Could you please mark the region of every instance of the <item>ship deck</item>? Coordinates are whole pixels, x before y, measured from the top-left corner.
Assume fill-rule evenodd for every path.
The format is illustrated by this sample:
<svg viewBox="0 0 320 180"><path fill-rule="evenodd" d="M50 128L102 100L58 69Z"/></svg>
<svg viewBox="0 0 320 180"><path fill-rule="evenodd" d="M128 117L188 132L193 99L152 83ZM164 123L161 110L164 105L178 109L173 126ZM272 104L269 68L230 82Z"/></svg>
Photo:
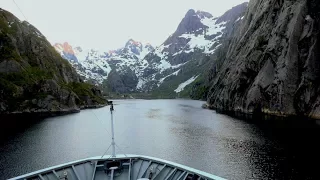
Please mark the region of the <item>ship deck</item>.
<svg viewBox="0 0 320 180"><path fill-rule="evenodd" d="M112 158L107 155L103 157L94 157L72 162L48 168L17 177L11 179L14 180L18 179L31 180L82 180L141 180L143 179L158 180L223 180L223 178L207 173L176 163L156 158L146 156L134 155L118 155Z"/></svg>

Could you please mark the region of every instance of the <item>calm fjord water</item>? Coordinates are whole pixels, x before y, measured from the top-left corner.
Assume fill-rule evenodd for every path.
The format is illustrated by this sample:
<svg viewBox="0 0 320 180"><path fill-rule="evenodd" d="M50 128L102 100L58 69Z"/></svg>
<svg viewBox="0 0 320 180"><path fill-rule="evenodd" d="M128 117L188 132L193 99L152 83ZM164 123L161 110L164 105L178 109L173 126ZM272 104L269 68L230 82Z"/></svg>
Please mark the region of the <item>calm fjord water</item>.
<svg viewBox="0 0 320 180"><path fill-rule="evenodd" d="M117 148L117 153L138 154L152 156L172 161L230 179L316 179L318 169L316 164L311 163L318 163L320 150L317 146L319 139L318 128L311 128L268 126L237 119L200 108L203 102L188 100L119 100L114 102L116 104L114 113L116 142L121 149ZM81 111L80 113L46 119L32 124L0 141L0 179L5 179L55 165L83 158L102 155L110 145L110 119L109 106L105 108Z"/></svg>

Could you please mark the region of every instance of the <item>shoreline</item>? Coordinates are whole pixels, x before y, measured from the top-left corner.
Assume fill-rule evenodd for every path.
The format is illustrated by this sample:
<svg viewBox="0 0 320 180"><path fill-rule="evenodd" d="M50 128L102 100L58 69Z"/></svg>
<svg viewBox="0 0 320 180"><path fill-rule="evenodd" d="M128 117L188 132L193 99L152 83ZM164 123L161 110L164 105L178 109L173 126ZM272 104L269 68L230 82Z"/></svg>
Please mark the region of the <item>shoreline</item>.
<svg viewBox="0 0 320 180"><path fill-rule="evenodd" d="M79 113L81 110L90 109L97 109L102 108L109 105L110 104L99 104L97 105L88 105L80 106L80 110Z"/></svg>
<svg viewBox="0 0 320 180"><path fill-rule="evenodd" d="M21 119L33 119L38 120L53 117L62 116L81 112L81 110L90 109L98 109L110 105L108 104L99 104L97 105L89 105L81 106L77 108L66 109L57 111L49 111L45 110L31 111L13 112L5 113L0 113L0 119L4 119L2 118L9 119L16 119L14 120Z"/></svg>
<svg viewBox="0 0 320 180"><path fill-rule="evenodd" d="M308 127L316 126L314 127L320 127L320 119L305 116L292 114L284 114L268 113L264 112L254 113L247 113L239 111L229 111L218 109L212 108L206 103L202 105L202 108L216 111L216 113L225 115L239 119L248 121L260 123L261 122L273 122L279 124L285 123L289 123L294 124L298 126L301 125L305 125Z"/></svg>

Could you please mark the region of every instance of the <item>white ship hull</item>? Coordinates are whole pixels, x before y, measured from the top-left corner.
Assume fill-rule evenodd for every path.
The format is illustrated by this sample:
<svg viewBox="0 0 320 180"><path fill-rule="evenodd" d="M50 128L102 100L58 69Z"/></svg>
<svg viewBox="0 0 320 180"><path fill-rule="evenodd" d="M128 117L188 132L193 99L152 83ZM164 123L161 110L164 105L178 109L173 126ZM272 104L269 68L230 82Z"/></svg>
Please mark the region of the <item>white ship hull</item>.
<svg viewBox="0 0 320 180"><path fill-rule="evenodd" d="M188 179L203 180L207 179L214 180L225 180L223 178L207 173L182 165L162 159L145 156L135 155L118 155L115 157L105 155L104 157L94 157L59 165L37 171L10 179L13 180L23 179L58 180L136 180L140 179L165 180L183 180Z"/></svg>

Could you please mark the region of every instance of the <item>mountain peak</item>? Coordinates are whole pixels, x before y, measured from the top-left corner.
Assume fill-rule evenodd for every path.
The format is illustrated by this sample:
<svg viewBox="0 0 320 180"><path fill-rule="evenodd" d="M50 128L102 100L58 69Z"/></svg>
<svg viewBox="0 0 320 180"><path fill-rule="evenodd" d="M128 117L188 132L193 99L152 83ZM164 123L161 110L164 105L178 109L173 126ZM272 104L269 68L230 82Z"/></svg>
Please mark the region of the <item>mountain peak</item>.
<svg viewBox="0 0 320 180"><path fill-rule="evenodd" d="M66 46L70 46L68 42L64 42L63 45Z"/></svg>
<svg viewBox="0 0 320 180"><path fill-rule="evenodd" d="M109 50L108 53L110 55L116 54L117 51L115 50Z"/></svg>
<svg viewBox="0 0 320 180"><path fill-rule="evenodd" d="M217 23L226 22L231 20L235 20L237 18L242 14L244 13L248 6L248 2L245 2L243 3L233 7L218 18Z"/></svg>
<svg viewBox="0 0 320 180"><path fill-rule="evenodd" d="M200 10L189 9L186 14L185 17L186 18L194 16L200 18L198 19L208 18L212 18L213 16L208 12L207 12Z"/></svg>
<svg viewBox="0 0 320 180"><path fill-rule="evenodd" d="M205 28L205 27L201 21L203 19L206 17L209 18L213 16L209 13L202 11L197 11L197 12L193 9L189 9L185 16L180 23L176 31L173 36L177 36L177 37L183 34L190 33L200 30ZM167 44L166 42L165 44Z"/></svg>
<svg viewBox="0 0 320 180"><path fill-rule="evenodd" d="M200 19L207 18L213 18L212 14L211 14L207 12L198 10L196 13Z"/></svg>
<svg viewBox="0 0 320 180"><path fill-rule="evenodd" d="M185 17L190 16L192 16L196 14L196 11L193 9L189 9L186 14Z"/></svg>
<svg viewBox="0 0 320 180"><path fill-rule="evenodd" d="M68 42L63 42L65 43L55 43L53 46L57 52L59 52L62 57L69 60L69 61L78 62L78 60L76 56L78 54L82 52L82 51L81 47L77 47L73 48Z"/></svg>
<svg viewBox="0 0 320 180"><path fill-rule="evenodd" d="M146 43L145 46L146 47L152 47L153 49L153 47L150 43Z"/></svg>
<svg viewBox="0 0 320 180"><path fill-rule="evenodd" d="M142 46L142 43L134 40L133 39L129 39L125 46L126 47L131 46L129 45L140 46L138 47Z"/></svg>
<svg viewBox="0 0 320 180"><path fill-rule="evenodd" d="M59 43L55 43L54 46L55 49L57 49L57 51L62 52L66 52L66 53L74 55L75 54L72 47L68 42L64 42L63 44Z"/></svg>

